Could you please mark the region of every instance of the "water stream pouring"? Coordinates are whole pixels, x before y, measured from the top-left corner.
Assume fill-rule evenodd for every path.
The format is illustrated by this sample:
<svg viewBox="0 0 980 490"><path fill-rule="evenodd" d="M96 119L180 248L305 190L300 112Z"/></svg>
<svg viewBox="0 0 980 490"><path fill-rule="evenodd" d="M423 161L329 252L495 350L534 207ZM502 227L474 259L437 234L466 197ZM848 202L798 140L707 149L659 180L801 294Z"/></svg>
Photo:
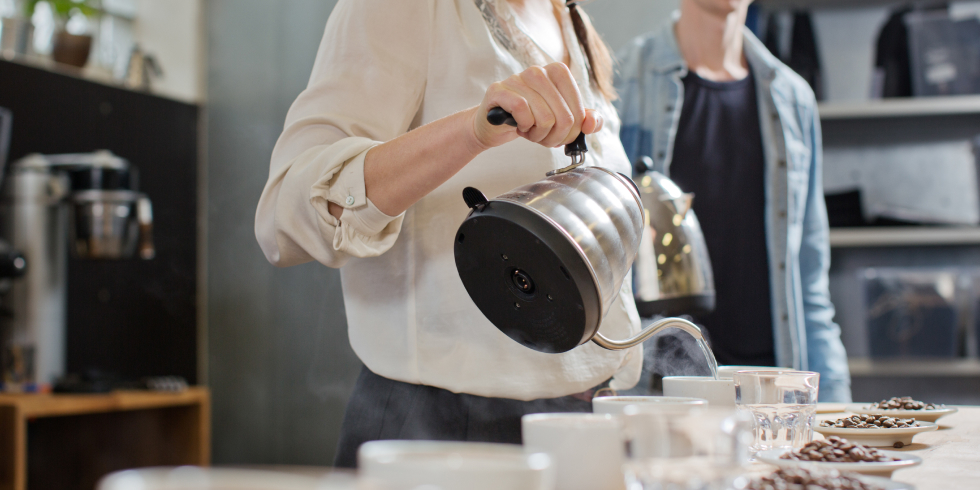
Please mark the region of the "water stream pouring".
<svg viewBox="0 0 980 490"><path fill-rule="evenodd" d="M567 167L550 172L543 180L514 189L491 200L472 186L463 190L463 198L471 211L456 233L454 252L458 273L469 295L484 315L502 332L523 345L540 352L561 353L591 341L606 349L617 350L633 347L665 328L680 328L703 342L700 329L691 322L677 318L666 318L654 323L633 337L623 340L610 339L597 332L602 320L619 295L622 284L637 254L644 226L644 210L639 190L628 176L600 167L583 167L586 146L584 133L564 149L573 162ZM517 126L510 114L499 108L488 111L488 122Z"/></svg>

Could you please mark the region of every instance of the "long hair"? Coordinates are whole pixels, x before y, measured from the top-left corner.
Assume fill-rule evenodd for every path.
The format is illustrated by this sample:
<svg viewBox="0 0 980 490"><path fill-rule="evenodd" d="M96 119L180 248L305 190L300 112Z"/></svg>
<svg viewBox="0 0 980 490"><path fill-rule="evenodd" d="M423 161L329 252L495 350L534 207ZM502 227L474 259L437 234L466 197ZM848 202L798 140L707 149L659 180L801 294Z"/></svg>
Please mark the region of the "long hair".
<svg viewBox="0 0 980 490"><path fill-rule="evenodd" d="M612 58L608 48L594 28L584 15L576 0L566 0L566 4L569 9L570 15L576 36L587 58L589 75L592 83L605 98L610 101L615 100L617 97L613 83L613 67Z"/></svg>

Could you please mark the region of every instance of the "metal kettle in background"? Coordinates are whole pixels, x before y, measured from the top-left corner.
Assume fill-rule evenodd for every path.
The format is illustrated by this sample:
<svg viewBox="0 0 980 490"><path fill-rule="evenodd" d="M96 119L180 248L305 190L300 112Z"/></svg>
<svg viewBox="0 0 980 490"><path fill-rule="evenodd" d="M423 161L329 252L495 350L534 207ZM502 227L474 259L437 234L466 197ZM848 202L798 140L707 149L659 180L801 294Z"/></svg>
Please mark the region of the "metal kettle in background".
<svg viewBox="0 0 980 490"><path fill-rule="evenodd" d="M471 211L455 234L454 255L458 272L468 294L487 319L506 335L525 346L540 352L557 353L566 352L591 340L606 349L622 349L634 346L662 329L676 326L701 339L699 328L685 320L670 318L655 323L630 339L613 341L598 333L599 326L616 299L640 247L644 229L644 212L640 190L628 176L600 167L581 167L587 148L583 134L565 148L565 153L572 158L572 165L548 173L545 179L513 190L490 200L472 186L463 190L463 198ZM493 124L517 125L504 109L496 108L488 112L488 120Z"/></svg>
<svg viewBox="0 0 980 490"><path fill-rule="evenodd" d="M659 172L651 171L639 177L639 187L644 209L644 229L638 254L633 266L634 295L638 311L643 317L669 316L685 314L696 316L714 311L715 297L712 268L705 240L697 218L691 207L694 196L681 191L675 183ZM650 168L650 163L638 167Z"/></svg>

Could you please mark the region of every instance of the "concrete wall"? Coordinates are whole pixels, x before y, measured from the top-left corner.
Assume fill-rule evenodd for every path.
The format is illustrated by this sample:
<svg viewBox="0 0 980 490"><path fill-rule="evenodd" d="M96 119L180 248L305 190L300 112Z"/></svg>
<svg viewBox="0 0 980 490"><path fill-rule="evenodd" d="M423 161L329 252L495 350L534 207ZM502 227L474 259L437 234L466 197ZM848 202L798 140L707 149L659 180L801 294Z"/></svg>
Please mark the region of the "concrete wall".
<svg viewBox="0 0 980 490"><path fill-rule="evenodd" d="M619 50L637 36L653 30L668 19L672 11L676 9L681 0L597 0L584 6L584 8L590 16L596 29L613 51Z"/></svg>
<svg viewBox="0 0 980 490"><path fill-rule="evenodd" d="M268 174L269 158L291 102L306 84L333 1L315 0L212 0L206 3L208 55L207 247L208 257L208 371L214 399L213 414L214 463L219 464L331 464L344 405L360 364L349 347L338 271L314 263L280 270L267 263L256 242L253 230L254 208Z"/></svg>

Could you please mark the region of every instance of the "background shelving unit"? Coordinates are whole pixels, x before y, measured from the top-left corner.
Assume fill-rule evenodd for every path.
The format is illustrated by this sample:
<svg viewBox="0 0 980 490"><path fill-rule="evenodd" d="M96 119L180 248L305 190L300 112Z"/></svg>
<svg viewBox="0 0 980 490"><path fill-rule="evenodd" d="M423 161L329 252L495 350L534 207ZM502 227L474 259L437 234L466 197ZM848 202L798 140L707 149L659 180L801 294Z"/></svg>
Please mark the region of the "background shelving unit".
<svg viewBox="0 0 980 490"><path fill-rule="evenodd" d="M980 376L980 360L974 359L958 359L954 360L942 359L933 359L911 360L907 359L895 360L886 360L862 358L850 358L849 363L850 371L853 376L865 377L870 376L893 377L973 377Z"/></svg>
<svg viewBox="0 0 980 490"><path fill-rule="evenodd" d="M836 248L859 247L888 247L970 245L980 245L980 227L924 227L885 227L839 228L831 229L830 236L830 246Z"/></svg>
<svg viewBox="0 0 980 490"><path fill-rule="evenodd" d="M820 103L819 108L819 113L822 120L889 118L980 114L980 95L963 96L904 98L899 98L852 102L840 102Z"/></svg>

